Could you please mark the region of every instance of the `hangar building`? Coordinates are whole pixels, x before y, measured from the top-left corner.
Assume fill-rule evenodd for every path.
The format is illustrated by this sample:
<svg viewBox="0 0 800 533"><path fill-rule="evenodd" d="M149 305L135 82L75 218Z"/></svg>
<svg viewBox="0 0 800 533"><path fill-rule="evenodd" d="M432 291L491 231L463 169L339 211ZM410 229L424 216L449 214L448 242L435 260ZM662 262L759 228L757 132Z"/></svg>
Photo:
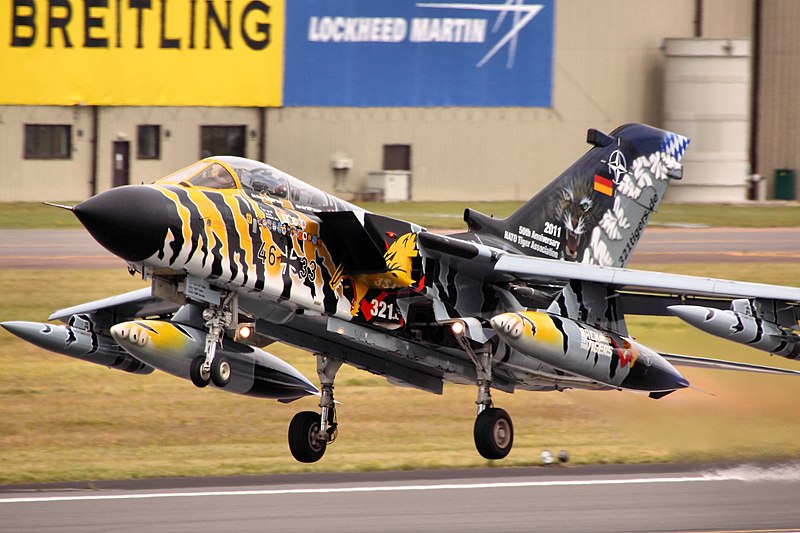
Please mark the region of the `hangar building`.
<svg viewBox="0 0 800 533"><path fill-rule="evenodd" d="M470 6L375 0L286 2L282 0L217 0L118 2L99 0L11 0L12 7L0 12L0 65L6 75L0 97L0 201L76 201L116 185L152 181L214 152L263 160L317 186L347 198L368 195L375 185L398 179L411 200L522 200L532 195L584 152L587 127L609 131L621 124L635 121L665 126L666 39L683 38L746 40L748 61L747 109L732 118L745 124L734 141L752 171L771 178L777 168L800 168L800 91L800 38L794 29L800 21L800 3L790 0L617 0L491 0ZM698 153L726 155L715 146L729 134L721 125L716 133L694 141ZM704 132L732 117L708 115ZM741 184L736 195L742 195L750 168L730 180ZM715 201L706 189L691 200Z"/></svg>

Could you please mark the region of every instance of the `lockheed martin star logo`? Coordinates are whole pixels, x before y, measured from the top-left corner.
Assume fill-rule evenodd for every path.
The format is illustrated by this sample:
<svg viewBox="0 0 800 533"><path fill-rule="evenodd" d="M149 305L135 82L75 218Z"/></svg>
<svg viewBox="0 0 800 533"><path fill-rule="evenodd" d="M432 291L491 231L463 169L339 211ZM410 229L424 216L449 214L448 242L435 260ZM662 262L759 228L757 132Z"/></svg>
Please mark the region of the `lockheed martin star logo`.
<svg viewBox="0 0 800 533"><path fill-rule="evenodd" d="M446 9L459 9L485 11L498 11L498 16L492 29L492 33L497 33L507 14L512 13L512 26L477 64L478 68L482 67L490 60L507 44L509 53L506 65L509 69L513 67L516 52L518 33L545 7L539 4L533 5L526 5L524 0L506 0L503 5L493 4L446 3L418 3L416 7Z"/></svg>

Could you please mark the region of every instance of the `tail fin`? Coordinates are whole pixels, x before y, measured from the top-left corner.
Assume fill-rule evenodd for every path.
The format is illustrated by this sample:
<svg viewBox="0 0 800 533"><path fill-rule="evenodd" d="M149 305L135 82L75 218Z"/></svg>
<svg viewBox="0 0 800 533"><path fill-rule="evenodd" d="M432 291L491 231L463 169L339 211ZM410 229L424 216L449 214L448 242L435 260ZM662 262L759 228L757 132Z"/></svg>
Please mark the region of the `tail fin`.
<svg viewBox="0 0 800 533"><path fill-rule="evenodd" d="M616 129L609 135L593 129L588 130L587 142L594 146L555 180L506 219L494 219L468 208L463 215L472 236L497 246L529 255L616 267L626 264L649 219L661 200L671 178L681 179L680 160L689 142L686 137L642 124L627 124Z"/></svg>

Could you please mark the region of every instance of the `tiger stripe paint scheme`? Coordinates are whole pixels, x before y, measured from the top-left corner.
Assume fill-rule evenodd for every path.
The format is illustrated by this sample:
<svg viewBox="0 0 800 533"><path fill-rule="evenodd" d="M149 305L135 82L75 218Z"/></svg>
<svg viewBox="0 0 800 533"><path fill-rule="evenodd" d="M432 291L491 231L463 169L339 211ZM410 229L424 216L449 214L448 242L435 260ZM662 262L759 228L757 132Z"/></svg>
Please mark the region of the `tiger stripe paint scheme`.
<svg viewBox="0 0 800 533"><path fill-rule="evenodd" d="M188 376L191 363L203 349L206 331L184 324L159 320L138 320L115 324L110 331L117 343L136 358L170 374L180 377ZM225 389L230 392L257 397L293 400L317 392L317 388L289 364L259 348L247 346L228 339L224 339L218 355L229 360L232 368L232 379Z"/></svg>
<svg viewBox="0 0 800 533"><path fill-rule="evenodd" d="M491 319L491 325L504 341L517 350L564 371L583 376L615 387L648 391L671 390L676 384L674 370L662 356L630 338L562 316L536 311L499 314Z"/></svg>
<svg viewBox="0 0 800 533"><path fill-rule="evenodd" d="M75 315L86 316L99 340L117 343L135 360L192 381L198 388L213 385L233 392L288 400L316 392L312 385L289 365L255 347L281 341L315 354L320 385L320 413L299 412L289 425L289 448L300 462L317 462L337 434L333 379L343 363L387 377L390 382L442 394L444 381L478 385L475 446L486 459L501 459L511 450L514 430L507 412L493 406L491 390L627 389L645 391L658 399L689 384L670 363L776 373L777 369L655 352L629 338L623 313L661 314L680 297L718 303L732 300L754 318L759 339L767 321L783 335L778 346L797 341L800 289L622 269L671 180L681 178L680 159L689 139L643 124L628 124L606 134L590 129L586 139L593 146L561 175L504 220L467 209L464 216L468 232L441 236L407 222L370 213L260 162L228 156L207 158L155 183L110 189L71 208L95 239L152 282L153 287L57 311L51 318L69 322ZM85 357L93 345L86 341L74 354L61 342L73 329L43 330L33 323L4 323L11 332L58 352L101 364L108 358ZM706 308L672 308L692 323L703 312L705 329L717 331ZM239 325L255 326L249 341Z"/></svg>
<svg viewBox="0 0 800 533"><path fill-rule="evenodd" d="M360 312L387 298L386 291L418 286L419 279L412 278L413 262L419 257L413 225L407 224L408 233L386 238L386 272L362 274L345 273L341 264L337 264L320 236L320 219L310 210L304 210L287 199L279 200L239 188L223 190L158 182L149 187L161 193L168 207L169 227L162 249L145 261L156 275L189 274L229 289L248 289L256 298L289 303L295 306L319 311L340 318L367 321L378 318L397 323L403 321L398 312Z"/></svg>

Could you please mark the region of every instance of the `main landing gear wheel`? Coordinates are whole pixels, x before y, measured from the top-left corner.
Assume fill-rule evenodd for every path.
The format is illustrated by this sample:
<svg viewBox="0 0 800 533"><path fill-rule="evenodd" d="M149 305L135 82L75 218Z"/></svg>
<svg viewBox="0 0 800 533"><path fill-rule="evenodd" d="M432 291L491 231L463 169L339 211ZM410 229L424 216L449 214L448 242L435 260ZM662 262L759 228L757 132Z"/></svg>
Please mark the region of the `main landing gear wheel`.
<svg viewBox="0 0 800 533"><path fill-rule="evenodd" d="M226 386L230 382L232 373L230 362L228 361L226 357L215 357L212 363L210 374L211 379L216 386L222 388Z"/></svg>
<svg viewBox="0 0 800 533"><path fill-rule="evenodd" d="M321 459L326 450L327 442L319 438L320 426L320 414L310 411L304 411L296 414L290 422L288 433L288 440L291 453L297 461L305 463L312 463Z"/></svg>
<svg viewBox="0 0 800 533"><path fill-rule="evenodd" d="M192 360L190 368L190 377L193 384L199 388L204 388L209 384L211 377L210 372L202 370L205 362L205 356L198 356Z"/></svg>
<svg viewBox="0 0 800 533"><path fill-rule="evenodd" d="M504 409L490 407L479 413L475 421L474 430L474 438L476 447L481 456L487 459L494 460L501 459L507 456L513 446L513 425L510 417Z"/></svg>

